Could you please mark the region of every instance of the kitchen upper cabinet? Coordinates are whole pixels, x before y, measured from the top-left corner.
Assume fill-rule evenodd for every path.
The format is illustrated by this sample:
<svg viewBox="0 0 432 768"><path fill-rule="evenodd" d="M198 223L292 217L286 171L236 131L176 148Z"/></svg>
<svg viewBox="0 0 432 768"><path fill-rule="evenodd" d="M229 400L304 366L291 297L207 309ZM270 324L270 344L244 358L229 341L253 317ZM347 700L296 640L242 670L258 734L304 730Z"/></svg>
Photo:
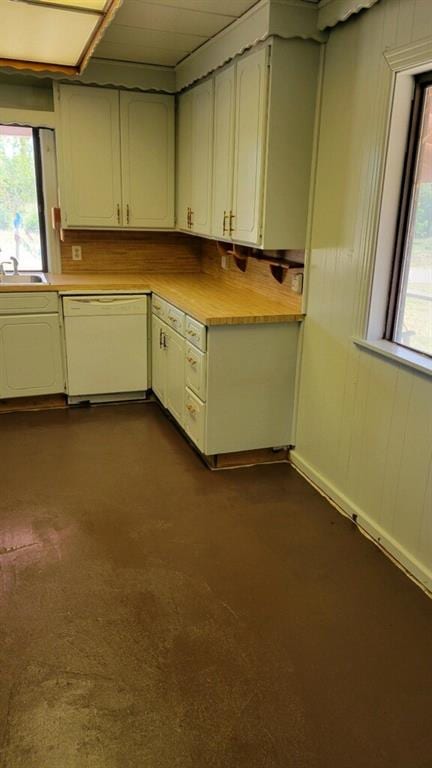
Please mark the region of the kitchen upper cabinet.
<svg viewBox="0 0 432 768"><path fill-rule="evenodd" d="M153 229L174 228L174 96L125 92L111 89L64 85L57 88L56 107L59 113L59 184L63 227L87 227Z"/></svg>
<svg viewBox="0 0 432 768"><path fill-rule="evenodd" d="M177 124L177 172L176 176L177 194L176 216L177 222L177 228L183 230L189 230L191 203L192 175L192 113L193 91L187 91L179 97L178 101Z"/></svg>
<svg viewBox="0 0 432 768"><path fill-rule="evenodd" d="M121 154L123 215L126 217L126 225L138 228L169 228L174 226L174 102L172 97L163 95L128 92L120 92Z"/></svg>
<svg viewBox="0 0 432 768"><path fill-rule="evenodd" d="M230 223L229 215L232 209L233 165L234 161L235 91L235 67L231 66L215 76L214 87L214 133L213 156L213 187L212 210L212 223L211 234L219 239L229 237Z"/></svg>
<svg viewBox="0 0 432 768"><path fill-rule="evenodd" d="M217 238L271 250L305 248L317 86L321 45L312 41L273 38L270 42L256 46L214 76L214 122L211 235Z"/></svg>
<svg viewBox="0 0 432 768"><path fill-rule="evenodd" d="M213 152L213 79L209 79L179 97L178 122L178 163L177 168L178 176L177 227L198 234L209 235L211 231L212 160Z"/></svg>
<svg viewBox="0 0 432 768"><path fill-rule="evenodd" d="M122 226L121 195L120 140L119 106L118 91L101 88L89 88L68 85L59 87L59 121L58 143L60 147L59 180L63 227L76 226L85 227L94 226L110 228Z"/></svg>
<svg viewBox="0 0 432 768"><path fill-rule="evenodd" d="M59 320L58 314L29 314L27 315L12 315L0 317L0 398L13 398L64 392L64 381Z"/></svg>
<svg viewBox="0 0 432 768"><path fill-rule="evenodd" d="M232 235L236 240L252 244L259 244L261 237L261 220L263 165L265 149L267 105L266 101L267 87L267 60L270 48L265 47L245 57L238 62L236 76L235 131L235 143L233 189L233 200L230 229Z"/></svg>

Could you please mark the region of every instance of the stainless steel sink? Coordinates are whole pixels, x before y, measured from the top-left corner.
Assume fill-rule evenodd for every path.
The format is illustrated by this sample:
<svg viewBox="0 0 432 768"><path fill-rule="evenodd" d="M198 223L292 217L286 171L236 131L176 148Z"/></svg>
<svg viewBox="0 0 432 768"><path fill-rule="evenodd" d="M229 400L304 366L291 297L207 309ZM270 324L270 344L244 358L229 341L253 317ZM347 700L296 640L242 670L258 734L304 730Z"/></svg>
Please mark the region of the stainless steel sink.
<svg viewBox="0 0 432 768"><path fill-rule="evenodd" d="M47 284L48 282L46 276L42 274L13 274L7 275L0 274L0 284Z"/></svg>

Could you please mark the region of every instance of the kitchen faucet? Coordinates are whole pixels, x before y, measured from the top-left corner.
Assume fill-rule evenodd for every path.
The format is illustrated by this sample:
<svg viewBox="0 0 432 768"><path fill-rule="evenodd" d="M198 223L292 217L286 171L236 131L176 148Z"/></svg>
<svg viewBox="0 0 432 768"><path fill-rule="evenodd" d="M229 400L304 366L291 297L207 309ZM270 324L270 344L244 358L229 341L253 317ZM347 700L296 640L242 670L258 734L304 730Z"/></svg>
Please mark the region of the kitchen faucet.
<svg viewBox="0 0 432 768"><path fill-rule="evenodd" d="M0 264L0 273L1 275L5 275L7 274L5 268L5 266L12 265L13 271L12 270L12 275L17 275L19 274L18 269L18 260L17 258L12 256L9 260L1 261ZM0 247L0 251L1 253L1 249Z"/></svg>

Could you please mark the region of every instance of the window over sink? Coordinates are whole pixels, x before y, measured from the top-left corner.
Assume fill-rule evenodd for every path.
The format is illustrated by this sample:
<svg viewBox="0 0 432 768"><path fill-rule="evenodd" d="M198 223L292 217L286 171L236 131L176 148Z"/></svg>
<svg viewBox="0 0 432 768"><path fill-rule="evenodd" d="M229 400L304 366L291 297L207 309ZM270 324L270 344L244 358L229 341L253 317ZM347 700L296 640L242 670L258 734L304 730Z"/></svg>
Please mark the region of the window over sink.
<svg viewBox="0 0 432 768"><path fill-rule="evenodd" d="M24 126L0 125L0 262L7 262L13 257L17 258L19 271L45 271L47 258L45 218L43 192L39 129Z"/></svg>

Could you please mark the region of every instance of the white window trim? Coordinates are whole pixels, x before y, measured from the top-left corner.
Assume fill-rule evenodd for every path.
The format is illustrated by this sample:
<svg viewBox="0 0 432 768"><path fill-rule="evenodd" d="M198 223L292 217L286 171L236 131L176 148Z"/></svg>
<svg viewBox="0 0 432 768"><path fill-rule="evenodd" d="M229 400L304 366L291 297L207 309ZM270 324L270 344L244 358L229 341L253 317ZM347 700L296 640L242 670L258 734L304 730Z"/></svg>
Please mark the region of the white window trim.
<svg viewBox="0 0 432 768"><path fill-rule="evenodd" d="M376 225L372 216L367 225L370 237L369 272L371 279L367 283L370 287L364 332L353 337L353 342L359 347L427 375L432 375L432 359L418 352L411 350L384 338L389 286L393 267L395 242L397 230L397 219L406 146L410 124L411 105L416 75L432 69L432 37L421 41L385 51L384 56L390 71L390 97L386 107L387 113L386 128L383 139L384 168L378 190L380 196L378 200L379 214Z"/></svg>

